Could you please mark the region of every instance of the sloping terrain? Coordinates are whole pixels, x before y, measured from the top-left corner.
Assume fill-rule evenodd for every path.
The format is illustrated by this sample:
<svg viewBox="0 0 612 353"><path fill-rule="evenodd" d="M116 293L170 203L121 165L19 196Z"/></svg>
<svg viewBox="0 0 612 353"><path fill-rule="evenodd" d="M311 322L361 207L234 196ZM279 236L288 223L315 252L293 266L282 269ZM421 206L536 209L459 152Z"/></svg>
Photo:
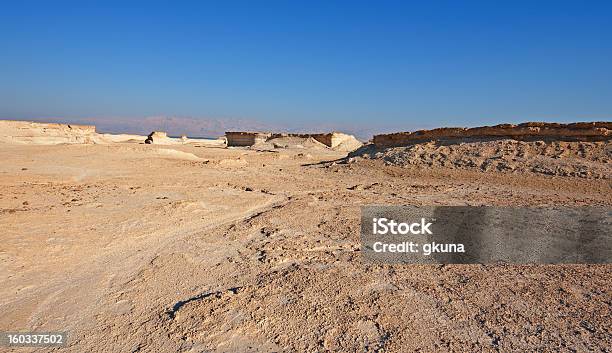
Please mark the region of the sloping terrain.
<svg viewBox="0 0 612 353"><path fill-rule="evenodd" d="M549 176L541 173L519 174L446 167L406 168L388 164L381 158L354 158L351 163L340 163L345 154L327 150L277 149L270 151L146 145L70 145L48 146L2 145L0 172L0 309L0 331L69 331L68 352L139 352L394 351L607 351L612 344L611 265L512 266L508 265L375 265L362 261L359 240L361 204L540 206L612 206L611 185L607 179ZM609 158L606 147L586 148L583 159L608 166L600 158ZM545 147L523 147L530 156ZM497 153L497 144L487 154ZM16 347L15 352L31 351Z"/></svg>
<svg viewBox="0 0 612 353"><path fill-rule="evenodd" d="M435 141L416 143L401 147L378 148L374 145L369 145L350 155L353 157L383 160L386 164L411 168L438 167L453 169L459 169L502 172L507 173L529 173L559 176L570 176L586 178L612 179L612 144L608 142L595 142L533 141L529 142L506 139L490 139L486 140Z"/></svg>

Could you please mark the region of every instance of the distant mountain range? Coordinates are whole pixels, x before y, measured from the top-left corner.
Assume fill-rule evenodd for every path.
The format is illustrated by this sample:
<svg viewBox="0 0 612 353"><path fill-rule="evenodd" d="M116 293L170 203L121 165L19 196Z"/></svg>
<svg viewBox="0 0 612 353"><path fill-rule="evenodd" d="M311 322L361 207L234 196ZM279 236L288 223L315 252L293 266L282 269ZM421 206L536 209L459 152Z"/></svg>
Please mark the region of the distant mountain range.
<svg viewBox="0 0 612 353"><path fill-rule="evenodd" d="M179 117L153 116L154 117L136 118L48 118L22 119L31 121L95 125L98 132L103 133L126 133L146 135L153 131L165 131L171 136L185 135L189 137L202 137L213 138L224 135L225 131L264 131L298 133L312 133L338 131L351 134L363 141L367 141L375 134L394 131L399 131L398 129L382 128L373 124L369 126L358 124L336 124L332 123L316 124L271 123L245 119L225 118L201 118ZM402 131L406 130L405 126Z"/></svg>

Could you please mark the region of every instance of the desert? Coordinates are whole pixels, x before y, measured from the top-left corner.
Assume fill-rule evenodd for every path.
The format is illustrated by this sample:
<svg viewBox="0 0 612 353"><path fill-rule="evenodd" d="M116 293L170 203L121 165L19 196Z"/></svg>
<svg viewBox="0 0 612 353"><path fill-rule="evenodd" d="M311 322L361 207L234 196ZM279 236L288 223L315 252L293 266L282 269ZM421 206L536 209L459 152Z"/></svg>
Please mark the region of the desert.
<svg viewBox="0 0 612 353"><path fill-rule="evenodd" d="M149 1L92 1L4 1L0 16L0 353L230 353L297 352L320 353L612 352L612 1Z"/></svg>
<svg viewBox="0 0 612 353"><path fill-rule="evenodd" d="M227 147L230 137L210 140L171 138L163 134L114 136L96 133L95 128L35 123L0 122L0 224L3 233L0 248L0 331L67 331L69 339L65 347L7 348L11 351L121 352L436 351L462 352L469 351L607 351L612 346L611 293L612 267L608 264L517 265L501 264L448 265L409 265L373 264L363 260L359 240L360 206L373 204L554 207L559 206L612 206L610 124L581 125L579 134L572 126L551 126L540 136L530 127L504 134L470 136L419 132L426 140L377 137L362 146L343 136L336 145L326 145L310 135L266 135L249 146ZM530 138L516 138L527 131Z"/></svg>

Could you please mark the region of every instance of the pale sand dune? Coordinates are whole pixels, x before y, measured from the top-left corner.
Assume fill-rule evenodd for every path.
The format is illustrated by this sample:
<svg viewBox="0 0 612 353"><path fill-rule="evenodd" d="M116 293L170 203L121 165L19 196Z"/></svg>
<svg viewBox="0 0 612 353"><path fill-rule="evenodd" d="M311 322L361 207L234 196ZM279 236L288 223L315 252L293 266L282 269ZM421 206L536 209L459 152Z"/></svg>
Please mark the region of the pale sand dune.
<svg viewBox="0 0 612 353"><path fill-rule="evenodd" d="M162 148L163 149L158 149L153 152L153 153L162 157L172 158L184 160L199 161L201 161L206 160L199 157L192 153L185 152L177 150Z"/></svg>
<svg viewBox="0 0 612 353"><path fill-rule="evenodd" d="M99 134L100 140L98 141L103 141L107 143L143 143L147 136L140 135L128 134L108 134Z"/></svg>

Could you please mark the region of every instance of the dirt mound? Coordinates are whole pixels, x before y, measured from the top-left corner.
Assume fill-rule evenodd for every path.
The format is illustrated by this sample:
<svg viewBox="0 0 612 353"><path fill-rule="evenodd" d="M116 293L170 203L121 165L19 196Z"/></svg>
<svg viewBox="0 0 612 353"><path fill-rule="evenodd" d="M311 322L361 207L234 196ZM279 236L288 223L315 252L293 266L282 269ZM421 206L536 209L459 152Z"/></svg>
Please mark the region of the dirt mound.
<svg viewBox="0 0 612 353"><path fill-rule="evenodd" d="M384 148L378 148L373 145L368 145L349 156L383 160L386 164L399 166L420 168L425 167L438 167L466 169L474 169L486 171L535 173L558 176L567 176L598 179L612 179L612 145L609 141L605 142L565 142L561 141L549 142L538 141L528 142L507 139L503 140L480 141L457 143L450 143L436 142L420 143L402 147Z"/></svg>

